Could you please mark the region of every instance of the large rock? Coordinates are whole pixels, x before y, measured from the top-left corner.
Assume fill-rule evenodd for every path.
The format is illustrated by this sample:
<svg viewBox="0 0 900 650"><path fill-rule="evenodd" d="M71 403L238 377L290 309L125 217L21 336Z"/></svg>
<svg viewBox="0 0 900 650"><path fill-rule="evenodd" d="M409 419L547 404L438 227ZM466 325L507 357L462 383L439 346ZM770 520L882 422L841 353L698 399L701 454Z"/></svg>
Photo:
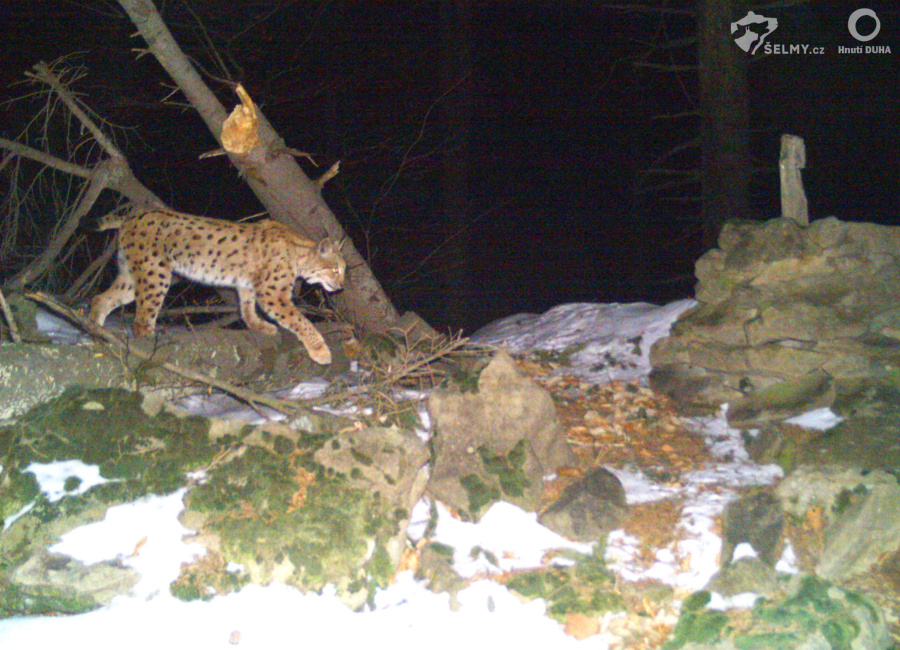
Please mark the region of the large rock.
<svg viewBox="0 0 900 650"><path fill-rule="evenodd" d="M466 393L455 390L433 391L428 400L428 409L436 432L433 441L434 461L429 490L438 498L469 518L476 519L496 500L502 499L529 510L536 510L543 486L542 478L552 473L560 466L575 464L574 455L567 445L565 432L559 421L550 394L521 372L512 358L505 352L500 350L480 374L477 393Z"/></svg>
<svg viewBox="0 0 900 650"><path fill-rule="evenodd" d="M861 223L845 223L829 217L804 227L783 218L764 222L730 222L723 227L718 248L708 252L696 263L698 305L680 317L668 338L660 340L651 351L651 384L689 411L712 411L724 402L730 403L729 420L737 426L752 426L832 404L846 383L873 380L892 384L900 366L900 228Z"/></svg>
<svg viewBox="0 0 900 650"><path fill-rule="evenodd" d="M627 503L625 491L619 479L606 468L596 467L588 472L583 478L567 487L559 499L544 510L538 521L546 527L571 539L584 542L589 542L605 539L608 533L622 526L627 515Z"/></svg>
<svg viewBox="0 0 900 650"><path fill-rule="evenodd" d="M41 550L7 575L10 583L6 585L0 598L0 617L17 614L29 615L48 614L70 614L81 613L108 604L117 595L128 593L141 577L132 569L109 562L86 565L67 556Z"/></svg>
<svg viewBox="0 0 900 650"><path fill-rule="evenodd" d="M816 573L829 580L839 580L855 576L871 570L883 557L900 549L900 487L895 477L881 470L869 472L830 466L804 466L797 469L778 486L777 493L786 512L802 521L811 507L821 508L825 522L824 546L817 560Z"/></svg>

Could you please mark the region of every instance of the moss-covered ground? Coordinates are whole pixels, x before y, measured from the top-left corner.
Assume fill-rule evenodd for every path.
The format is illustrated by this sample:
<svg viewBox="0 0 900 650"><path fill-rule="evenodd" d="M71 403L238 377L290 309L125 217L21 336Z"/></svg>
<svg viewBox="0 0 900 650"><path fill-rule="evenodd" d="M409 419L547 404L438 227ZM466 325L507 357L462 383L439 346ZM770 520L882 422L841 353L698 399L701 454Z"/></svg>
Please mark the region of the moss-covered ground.
<svg viewBox="0 0 900 650"><path fill-rule="evenodd" d="M215 539L216 563L207 560L200 571L186 568L172 590L182 598L199 598L236 588L249 581L265 584L276 580L314 591L333 583L353 606L361 606L372 596L374 586L385 585L395 569L385 546L409 513L384 503L377 493L349 487L347 477L314 463L313 453L329 440L333 432L274 434L248 426L211 441L209 421L200 417L181 417L164 412L151 416L144 412L141 394L120 390L69 390L57 399L37 407L0 432L0 517L9 518L31 505L0 538L0 588L8 605L7 613L15 613L16 588L3 578L40 548L50 545L70 529L103 518L107 508L151 494L166 494L190 484L183 520L196 527L201 539ZM76 459L97 467L105 482L79 494L77 477L65 482L66 495L53 503L41 493L28 465ZM231 562L244 567L239 577L223 570ZM37 608L42 612L56 611L50 601Z"/></svg>

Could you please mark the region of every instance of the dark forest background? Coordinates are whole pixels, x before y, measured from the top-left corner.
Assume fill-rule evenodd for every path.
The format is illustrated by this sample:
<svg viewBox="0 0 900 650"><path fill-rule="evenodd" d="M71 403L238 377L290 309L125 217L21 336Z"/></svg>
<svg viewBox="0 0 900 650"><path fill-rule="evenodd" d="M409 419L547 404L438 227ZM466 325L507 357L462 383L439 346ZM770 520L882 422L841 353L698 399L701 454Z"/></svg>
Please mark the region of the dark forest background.
<svg viewBox="0 0 900 650"><path fill-rule="evenodd" d="M436 327L471 331L496 318L523 311L539 312L564 302L662 302L691 295L693 263L705 250L700 214L696 2L619 6L598 2L410 2L181 0L156 3L167 24L226 106L237 104L230 83L241 81L289 146L311 154L319 166L301 163L312 178L341 160L341 173L324 187L325 197L400 310L413 309ZM825 1L751 8L780 21L772 41L823 47L825 54L755 56L748 65L749 146L752 170L748 214L731 216L766 218L779 216L778 149L782 132L805 138L809 163L804 175L812 218L834 215L844 219L897 225L900 135L898 83L900 12L892 3L866 3L879 13L882 32L872 43L890 47L891 54L839 55L836 47L858 45L848 34L846 20L855 3ZM70 55L69 63L88 72L75 87L86 103L110 123L137 177L176 210L232 219L260 212L259 204L225 158L197 159L218 146L189 107L185 107L153 57L137 58L133 26L114 2L7 0L0 7L5 33L0 70L0 99L9 100L29 92L22 73L39 61ZM34 105L23 99L0 105L0 136L13 140L34 116ZM26 246L0 259L5 274L30 253ZM54 204L49 199L34 218L52 228ZM752 6L736 2L736 21Z"/></svg>

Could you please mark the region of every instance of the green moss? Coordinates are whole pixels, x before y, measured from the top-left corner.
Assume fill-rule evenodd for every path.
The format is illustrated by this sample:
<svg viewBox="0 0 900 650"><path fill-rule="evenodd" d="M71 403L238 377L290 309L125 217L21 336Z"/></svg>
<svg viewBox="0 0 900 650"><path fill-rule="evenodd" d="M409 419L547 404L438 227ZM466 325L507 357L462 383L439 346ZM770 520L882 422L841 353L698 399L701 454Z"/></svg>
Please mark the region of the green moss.
<svg viewBox="0 0 900 650"><path fill-rule="evenodd" d="M727 614L721 611L711 610L702 608L695 611L683 612L670 638L663 647L666 650L673 650L680 648L689 643L709 643L717 640L729 621Z"/></svg>
<svg viewBox="0 0 900 650"><path fill-rule="evenodd" d="M175 582L170 587L170 593L177 599L185 602L189 602L197 600L211 600L215 594L209 592L204 584L192 581L188 582Z"/></svg>
<svg viewBox="0 0 900 650"><path fill-rule="evenodd" d="M572 361L571 357L581 351L586 347L586 343L579 343L568 346L561 350L536 350L533 354L533 358L538 362L550 364L556 366L571 366Z"/></svg>
<svg viewBox="0 0 900 650"><path fill-rule="evenodd" d="M249 582L249 577L243 573L236 573L226 570L226 564L219 554L210 553L189 565L183 565L179 577L170 587L170 592L174 597L186 602L198 600L208 601L217 595L224 595L238 590Z"/></svg>
<svg viewBox="0 0 900 650"><path fill-rule="evenodd" d="M79 459L88 464L99 465L102 477L128 481L135 497L149 493L166 494L183 485L185 472L203 467L211 460L216 450L208 439L208 426L205 419L197 417L179 418L166 412L150 418L141 408L142 395L122 390L87 390L71 388L58 398L33 409L0 433L0 465L22 468L33 462L45 463L62 460Z"/></svg>
<svg viewBox="0 0 900 650"><path fill-rule="evenodd" d="M32 473L23 473L15 469L10 469L0 483L0 529L5 519L19 512L23 507L36 499L40 493L38 483ZM0 465L6 467L1 460Z"/></svg>
<svg viewBox="0 0 900 650"><path fill-rule="evenodd" d="M528 599L542 598L546 601L548 614L557 620L564 621L569 614L576 613L591 615L598 615L608 611L621 611L626 605L616 589L614 575L605 568L602 548L597 548L592 555L580 556L572 567L553 567L517 573L507 583L508 588Z"/></svg>
<svg viewBox="0 0 900 650"><path fill-rule="evenodd" d="M455 387L461 393L467 393L474 394L478 392L478 385L481 372L485 364L468 364L464 366L458 366L454 364L448 367L447 372L448 382Z"/></svg>
<svg viewBox="0 0 900 650"><path fill-rule="evenodd" d="M455 553L455 549L451 546L447 545L437 542L430 542L429 545L430 549L436 554L440 556L445 557L452 559Z"/></svg>
<svg viewBox="0 0 900 650"><path fill-rule="evenodd" d="M779 409L788 408L796 405L809 403L826 392L831 388L831 379L826 373L814 371L804 376L794 379L783 381L760 390L753 394L753 401L763 407L773 409Z"/></svg>
<svg viewBox="0 0 900 650"><path fill-rule="evenodd" d="M842 490L836 497L832 510L835 515L840 515L846 512L854 504L859 503L860 497L864 497L868 494L868 490L863 484L859 484L851 490L847 489Z"/></svg>
<svg viewBox="0 0 900 650"><path fill-rule="evenodd" d="M72 528L101 519L109 506L132 501L148 494L166 494L184 486L186 472L206 467L222 447L209 441L207 421L202 418L181 418L163 413L151 418L142 410L142 395L122 390L88 390L72 388L56 399L36 407L0 432L0 464L5 470L5 478L0 483L0 512L4 520L31 502L34 507L14 523L0 539L0 561L6 567L13 567L25 560L35 549L47 545ZM47 463L74 459L98 466L102 476L111 481L75 495L81 480L72 476L63 485L69 494L53 504L39 493L35 477L24 469L33 462Z"/></svg>
<svg viewBox="0 0 900 650"><path fill-rule="evenodd" d="M0 582L0 619L16 616L38 616L52 614L79 614L98 608L95 600L89 596L77 594L71 590L49 587L45 585L38 589L26 589L13 585L5 585Z"/></svg>
<svg viewBox="0 0 900 650"><path fill-rule="evenodd" d="M477 450L482 462L485 471L497 477L500 488L504 495L512 497L521 497L526 489L530 484L524 471L524 464L526 459L525 440L521 439L506 455L491 455L486 445L482 445Z"/></svg>
<svg viewBox="0 0 900 650"><path fill-rule="evenodd" d="M354 448L351 448L350 452L355 461L360 464L367 467L371 467L373 464L373 459L369 456L361 452Z"/></svg>
<svg viewBox="0 0 900 650"><path fill-rule="evenodd" d="M476 560L480 557L484 557L488 562L495 566L499 567L499 563L498 559L494 553L477 545L470 549L469 555L472 560Z"/></svg>
<svg viewBox="0 0 900 650"><path fill-rule="evenodd" d="M431 538L434 534L436 530L438 521L438 513L437 502L432 498L429 502L429 514L425 530L423 534L423 538Z"/></svg>
<svg viewBox="0 0 900 650"><path fill-rule="evenodd" d="M776 599L759 599L752 609L750 622L742 621L739 627L732 626L724 613L707 609L710 594L698 591L683 602L681 617L664 648L671 650L680 648L690 642L711 643L727 638L740 650L788 650L802 646L811 639L820 635L826 638L831 648L849 650L860 637L864 618L871 633L880 617L874 607L858 595L835 587L830 583L812 575L793 580L786 596Z"/></svg>
<svg viewBox="0 0 900 650"><path fill-rule="evenodd" d="M843 620L831 620L825 623L822 627L822 632L832 648L836 649L851 648L852 641L859 635L860 627L856 622L851 619L845 619Z"/></svg>
<svg viewBox="0 0 900 650"><path fill-rule="evenodd" d="M250 581L263 584L276 580L308 590L319 590L326 584L336 584L340 594L352 594L354 607L371 600L375 588L389 584L394 568L388 549L408 511L385 502L377 493L348 486L348 479L313 462L313 453L331 440L329 433L303 435L296 442L290 437L250 429L210 442L207 421L202 418L180 418L164 413L149 418L141 409L142 396L119 390L91 391L72 389L54 401L36 408L0 433L0 463L5 469L0 496L0 516L7 517L34 501L34 508L0 539L0 565L10 569L29 556L34 547L43 546L73 527L101 518L108 506L151 494L164 494L185 486L187 472L204 468L208 479L190 489L186 500L195 520L203 522L203 532L219 536L223 565L233 561L248 568L246 576L236 576L215 568L183 576L171 589L181 599L205 598ZM97 465L108 482L51 504L39 494L34 476L21 470L30 463L75 459ZM266 446L242 442L250 432ZM74 605L57 608L48 604L46 611L75 611ZM77 478L66 484L68 490L77 488ZM9 605L10 612L22 610L22 605ZM16 601L14 589L4 597Z"/></svg>
<svg viewBox="0 0 900 650"><path fill-rule="evenodd" d="M260 447L251 447L243 455L213 469L205 483L194 488L188 496L188 507L207 516L206 528L221 539L221 553L226 562L236 562L248 568L254 582L280 581L307 590L320 590L325 584L334 583L347 594L355 594L363 589L365 596L377 586L386 586L394 571L393 563L387 551L387 542L397 531L396 509L385 504L377 494L349 487L346 477L328 472L313 462L311 453L301 457L279 455ZM299 469L315 474L315 481L309 486L298 484Z"/></svg>
<svg viewBox="0 0 900 650"><path fill-rule="evenodd" d="M737 637L734 641L734 646L739 650L795 650L797 646L797 637L793 634L781 632L765 632L767 633L751 634Z"/></svg>
<svg viewBox="0 0 900 650"><path fill-rule="evenodd" d="M484 483L481 478L476 474L468 474L460 479L460 484L466 492L467 496L469 513L473 517L477 518L483 509L500 498L500 491L495 487Z"/></svg>

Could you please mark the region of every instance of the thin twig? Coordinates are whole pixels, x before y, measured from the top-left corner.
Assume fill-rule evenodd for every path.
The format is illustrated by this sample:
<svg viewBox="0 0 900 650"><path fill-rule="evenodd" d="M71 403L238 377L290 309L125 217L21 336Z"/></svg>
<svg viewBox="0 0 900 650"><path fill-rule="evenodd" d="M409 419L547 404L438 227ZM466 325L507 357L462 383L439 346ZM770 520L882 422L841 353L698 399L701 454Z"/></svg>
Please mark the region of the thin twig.
<svg viewBox="0 0 900 650"><path fill-rule="evenodd" d="M26 72L26 76L39 80L51 88L66 105L71 113L79 120L80 124L92 134L95 140L104 150L110 156L123 158L122 154L116 145L90 117L73 94L45 62L41 62L34 66L35 73Z"/></svg>
<svg viewBox="0 0 900 650"><path fill-rule="evenodd" d="M0 307L7 322L10 332L10 337L14 343L21 343L22 341L16 322L3 294L2 289L0 289Z"/></svg>
<svg viewBox="0 0 900 650"><path fill-rule="evenodd" d="M333 166L317 179L316 179L315 183L320 189L330 180L339 173L340 161L336 161Z"/></svg>

